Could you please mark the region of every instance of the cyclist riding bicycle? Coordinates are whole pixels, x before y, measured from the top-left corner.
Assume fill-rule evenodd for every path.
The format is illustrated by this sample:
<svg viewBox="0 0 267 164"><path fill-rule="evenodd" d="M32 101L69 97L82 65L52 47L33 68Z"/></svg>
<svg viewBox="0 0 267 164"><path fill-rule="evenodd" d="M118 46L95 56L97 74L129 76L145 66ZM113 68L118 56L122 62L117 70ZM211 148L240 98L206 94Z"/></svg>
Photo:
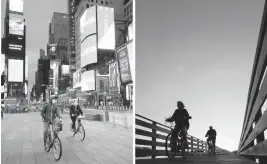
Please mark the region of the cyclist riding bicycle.
<svg viewBox="0 0 267 164"><path fill-rule="evenodd" d="M57 108L56 104L57 100L57 96L53 96L50 100L49 103L45 104L44 105L41 112L41 115L43 119L44 125L44 131L43 136L44 142L44 146L45 150L46 148L47 135L49 126L49 122L53 122L55 125L56 121L57 116L58 117L60 122L62 121L62 114L59 108Z"/></svg>
<svg viewBox="0 0 267 164"><path fill-rule="evenodd" d="M212 141L214 145L215 148L216 138L217 134L215 128L214 130L212 126L208 127L210 128L207 132L205 136L206 137L208 137L207 141L208 145L210 145L210 141Z"/></svg>
<svg viewBox="0 0 267 164"><path fill-rule="evenodd" d="M73 105L71 105L70 110L70 117L72 121L72 128L74 132L76 128L76 120L79 115L83 115L83 112L80 107L78 103L78 98L77 98L73 100Z"/></svg>
<svg viewBox="0 0 267 164"><path fill-rule="evenodd" d="M174 132L171 137L172 139L171 143L173 143L176 139L179 132L179 131L183 131L184 136L186 141L185 148L188 148L187 133L188 128L189 130L189 119L191 118L188 113L184 106L183 102L179 101L177 103L178 110L177 108L171 118L166 119L167 122L171 122L175 121L175 125ZM172 151L174 151L174 144L172 144Z"/></svg>

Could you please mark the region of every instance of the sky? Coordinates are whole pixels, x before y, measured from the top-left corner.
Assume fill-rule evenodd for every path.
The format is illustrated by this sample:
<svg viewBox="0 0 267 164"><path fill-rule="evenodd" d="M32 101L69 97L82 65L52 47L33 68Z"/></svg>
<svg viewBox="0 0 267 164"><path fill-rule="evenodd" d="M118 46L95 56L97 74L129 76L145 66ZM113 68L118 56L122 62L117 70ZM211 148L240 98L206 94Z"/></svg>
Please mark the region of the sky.
<svg viewBox="0 0 267 164"><path fill-rule="evenodd" d="M237 150L240 138L246 105L247 97L259 32L264 4L264 0L253 1L249 0L221 1L207 0L195 1L197 0L136 0L136 95L136 113L164 124L165 118L171 116L176 108L176 102L180 100L184 102L186 108L191 116L189 134L201 139L206 140L205 135L210 125L214 127L217 132L217 145L222 148L232 151Z"/></svg>
<svg viewBox="0 0 267 164"><path fill-rule="evenodd" d="M26 55L28 56L29 64L28 70L29 86L29 90L31 90L32 86L35 82L35 72L37 69L37 61L39 58L39 49L44 49L46 52L46 46L48 42L49 23L51 22L52 18L53 12L67 13L67 0L24 0L24 14L26 21ZM3 36L3 29L4 25L3 23L5 14L6 0L1 0L1 36Z"/></svg>

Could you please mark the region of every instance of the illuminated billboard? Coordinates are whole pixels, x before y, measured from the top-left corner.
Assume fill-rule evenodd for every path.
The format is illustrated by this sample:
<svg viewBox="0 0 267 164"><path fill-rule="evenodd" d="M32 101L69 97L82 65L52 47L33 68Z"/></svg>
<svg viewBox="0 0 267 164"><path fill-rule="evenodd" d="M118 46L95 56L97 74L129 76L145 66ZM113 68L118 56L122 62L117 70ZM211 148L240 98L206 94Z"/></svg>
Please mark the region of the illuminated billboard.
<svg viewBox="0 0 267 164"><path fill-rule="evenodd" d="M58 86L58 71L60 63L59 61L55 60L50 60L50 69L54 70L53 71L53 86L56 90Z"/></svg>
<svg viewBox="0 0 267 164"><path fill-rule="evenodd" d="M97 14L98 40L98 48L101 49L105 49L114 50L115 48L115 30L114 13L114 9L109 7L97 6Z"/></svg>
<svg viewBox="0 0 267 164"><path fill-rule="evenodd" d="M50 56L56 56L57 52L57 44L47 44L47 52L48 56L52 55Z"/></svg>
<svg viewBox="0 0 267 164"><path fill-rule="evenodd" d="M136 75L135 74L135 71L134 73L135 69L134 61L135 57L134 52L134 47L133 42L131 42L127 45L127 49L129 61L130 71L131 75ZM134 82L134 76L132 78Z"/></svg>
<svg viewBox="0 0 267 164"><path fill-rule="evenodd" d="M128 55L127 47L125 47L121 49L117 52L117 55L119 64L119 68L120 72L121 82L122 84L126 84L132 82L131 72L130 69L130 65Z"/></svg>
<svg viewBox="0 0 267 164"><path fill-rule="evenodd" d="M8 59L8 82L23 82L23 60L20 60Z"/></svg>
<svg viewBox="0 0 267 164"><path fill-rule="evenodd" d="M81 76L81 89L82 93L84 91L92 91L96 89L95 76L95 71L93 70L89 71L87 71L82 73Z"/></svg>
<svg viewBox="0 0 267 164"><path fill-rule="evenodd" d="M89 64L96 63L97 61L97 52L96 41L97 43L96 39L96 35L93 35L89 37L84 40L81 44L81 67L83 67Z"/></svg>
<svg viewBox="0 0 267 164"><path fill-rule="evenodd" d="M118 93L120 89L119 88L119 80L118 67L118 63L116 62L114 62L110 64L109 67L109 73L110 71L109 80L109 88L111 93Z"/></svg>
<svg viewBox="0 0 267 164"><path fill-rule="evenodd" d="M134 31L133 27L133 23L131 23L128 27L128 40L132 40L134 36L133 33L133 29Z"/></svg>
<svg viewBox="0 0 267 164"><path fill-rule="evenodd" d="M80 20L80 25L81 41L82 41L89 35L96 33L96 6L92 6L94 7L91 7L85 10L85 11L81 17Z"/></svg>
<svg viewBox="0 0 267 164"><path fill-rule="evenodd" d="M28 56L25 56L25 80L29 79L28 78Z"/></svg>
<svg viewBox="0 0 267 164"><path fill-rule="evenodd" d="M9 10L17 12L23 13L23 2L24 4L23 0L9 0Z"/></svg>
<svg viewBox="0 0 267 164"><path fill-rule="evenodd" d="M69 74L69 65L61 65L61 75L68 76Z"/></svg>
<svg viewBox="0 0 267 164"><path fill-rule="evenodd" d="M81 86L81 69L77 70L74 74L73 72L73 88L77 88Z"/></svg>
<svg viewBox="0 0 267 164"><path fill-rule="evenodd" d="M14 13L9 13L9 34L18 35L23 36L24 34L24 19L23 15L13 14Z"/></svg>

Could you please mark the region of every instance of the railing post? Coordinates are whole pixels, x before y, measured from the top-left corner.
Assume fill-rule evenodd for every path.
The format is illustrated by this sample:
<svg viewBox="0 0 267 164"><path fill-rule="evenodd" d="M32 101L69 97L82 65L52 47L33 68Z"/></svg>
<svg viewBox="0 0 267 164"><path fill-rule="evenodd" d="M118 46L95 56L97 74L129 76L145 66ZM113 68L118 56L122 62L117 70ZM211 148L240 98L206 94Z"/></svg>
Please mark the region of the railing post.
<svg viewBox="0 0 267 164"><path fill-rule="evenodd" d="M152 159L155 159L156 157L156 122L153 121L152 124Z"/></svg>
<svg viewBox="0 0 267 164"><path fill-rule="evenodd" d="M193 151L193 136L191 136L191 154Z"/></svg>

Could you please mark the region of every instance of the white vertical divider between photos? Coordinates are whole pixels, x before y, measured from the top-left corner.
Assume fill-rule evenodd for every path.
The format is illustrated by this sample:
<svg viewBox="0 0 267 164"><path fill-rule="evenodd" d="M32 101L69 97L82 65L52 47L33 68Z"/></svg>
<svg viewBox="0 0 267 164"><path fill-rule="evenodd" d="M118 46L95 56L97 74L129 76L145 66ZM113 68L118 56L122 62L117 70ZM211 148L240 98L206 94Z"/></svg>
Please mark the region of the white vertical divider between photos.
<svg viewBox="0 0 267 164"><path fill-rule="evenodd" d="M136 1L134 0L133 1L133 52L134 58L133 56L134 70L134 74L132 74L133 84L133 103L132 101L133 105L133 121L132 119L133 123L133 163L135 164L135 155L136 157L135 152L136 154L135 147L135 114L136 108L135 110L136 96L135 92L136 90L136 81L135 76L136 78L135 74L136 76L135 64L136 54L135 52L136 48L135 44L136 38L136 33L135 29L136 31L135 25L136 19L135 15L136 7L135 9L136 5Z"/></svg>

